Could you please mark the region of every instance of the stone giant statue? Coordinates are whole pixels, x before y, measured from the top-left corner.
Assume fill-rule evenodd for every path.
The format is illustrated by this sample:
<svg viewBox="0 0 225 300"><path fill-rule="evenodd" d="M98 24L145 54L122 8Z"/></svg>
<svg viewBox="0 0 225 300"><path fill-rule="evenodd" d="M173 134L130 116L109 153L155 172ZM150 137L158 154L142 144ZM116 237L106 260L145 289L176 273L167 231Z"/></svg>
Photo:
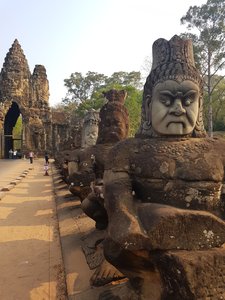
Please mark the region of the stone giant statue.
<svg viewBox="0 0 225 300"><path fill-rule="evenodd" d="M71 153L71 163L75 165L74 170L69 177L69 181L73 184L70 188L71 192L80 197L82 201L82 208L86 214L96 221L96 227L99 229L105 229L107 225L107 215L100 199L98 199L94 196L95 191L86 198L86 197L91 191L90 183L93 182L99 186L102 182L104 172L104 168L107 155L112 146L116 143L127 138L129 129L129 119L127 109L123 106L126 98L126 92L123 90L119 91L115 90L111 90L103 93L108 102L100 109L99 118L100 118L98 136L96 145L82 149L82 150Z"/></svg>
<svg viewBox="0 0 225 300"><path fill-rule="evenodd" d="M104 248L106 259L129 278L132 286L141 299L174 299L221 299L225 298L225 246L224 196L225 140L218 138L207 138L202 119L203 93L203 84L202 79L195 65L191 40L186 40L175 35L171 40L159 39L153 43L153 63L151 71L144 86L141 125L136 137L118 143L110 151L104 173L104 189L105 205L108 215L108 236Z"/></svg>
<svg viewBox="0 0 225 300"><path fill-rule="evenodd" d="M99 111L97 111L93 109L92 109L88 111L87 112L84 117L83 124L82 138L82 142L81 146L82 148L86 148L90 146L95 145L98 137L98 133L99 115Z"/></svg>
<svg viewBox="0 0 225 300"><path fill-rule="evenodd" d="M81 207L85 213L87 215L94 220L96 229L89 236L83 249L87 249L88 257L90 257L90 251L93 251L93 261L98 261L98 263L92 262L88 264L94 264L96 269L90 280L92 285L98 286L106 284L114 280L124 278L123 274L105 260L101 250L101 258L99 261L99 254L98 250L101 246L104 239L105 233L108 223L108 217L104 206L103 187L103 178L106 161L108 158L108 154L113 145L127 138L129 129L129 119L128 112L124 105L127 94L124 90L116 90L112 89L104 93L104 97L109 101L101 108L99 116L100 117L98 137L96 144L81 151L77 152L73 158L77 165L77 171L73 173L70 177L72 188L70 186L70 191L79 196L81 200ZM95 259L95 251L96 253L97 259Z"/></svg>
<svg viewBox="0 0 225 300"><path fill-rule="evenodd" d="M81 134L81 148L76 149L70 152L68 159L68 176L78 171L79 167L79 160L78 162L80 152L84 152L86 148L90 147L96 144L96 143L98 136L99 113L100 112L93 109L89 109L84 116L82 129Z"/></svg>

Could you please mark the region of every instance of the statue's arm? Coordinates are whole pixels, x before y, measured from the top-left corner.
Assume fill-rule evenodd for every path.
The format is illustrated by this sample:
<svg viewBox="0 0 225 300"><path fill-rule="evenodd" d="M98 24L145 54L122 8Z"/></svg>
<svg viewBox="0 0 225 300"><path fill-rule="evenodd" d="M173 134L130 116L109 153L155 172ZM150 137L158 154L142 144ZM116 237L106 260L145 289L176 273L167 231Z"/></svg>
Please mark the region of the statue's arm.
<svg viewBox="0 0 225 300"><path fill-rule="evenodd" d="M108 228L109 237L126 249L134 250L141 249L142 246L148 242L147 234L139 223L137 215L136 208L135 199L133 193L131 180L127 172L114 172L111 170L107 170L104 174L104 193L105 205L108 215L109 219L109 223Z"/></svg>

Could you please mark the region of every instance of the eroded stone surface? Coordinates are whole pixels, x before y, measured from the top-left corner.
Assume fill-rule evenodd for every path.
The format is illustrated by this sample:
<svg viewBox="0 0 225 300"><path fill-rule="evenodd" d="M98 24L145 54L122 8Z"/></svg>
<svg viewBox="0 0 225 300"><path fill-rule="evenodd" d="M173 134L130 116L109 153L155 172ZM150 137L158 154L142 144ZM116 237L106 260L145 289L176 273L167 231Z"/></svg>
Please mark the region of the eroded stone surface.
<svg viewBox="0 0 225 300"><path fill-rule="evenodd" d="M208 138L205 133L202 117L202 105L203 95L202 80L194 63L191 41L175 36L169 41L160 38L153 45L153 66L144 86L141 127L135 138L129 139L116 144L109 153L110 158L106 162L104 176L104 189L105 205L108 215L108 235L104 245L104 252L107 259L111 263L127 276L140 299L186 299L223 299L225 288L225 274L224 263L225 251L223 245L225 241L225 209L224 194L225 140L221 138ZM205 275L196 276L200 273Z"/></svg>
<svg viewBox="0 0 225 300"><path fill-rule="evenodd" d="M24 156L31 150L37 154L43 154L45 150L50 152L60 150L64 150L66 147L71 149L71 144L80 146L81 142L79 131L81 131L80 120L70 120L65 113L55 110L51 110L49 104L49 84L45 67L42 65L35 65L33 73L30 72L29 65L22 49L17 39L16 39L6 55L4 63L0 73L0 137L0 149L4 151L0 152L0 157L7 158L9 150L13 148L12 131L20 114L22 115L23 137L23 142L20 150Z"/></svg>
<svg viewBox="0 0 225 300"><path fill-rule="evenodd" d="M126 97L126 91L111 90L105 93L105 97L109 101L101 108L99 116L100 117L99 128L99 133L96 145L71 153L71 157L70 161L74 163L74 172L69 176L70 190L74 195L79 196L82 202L81 206L86 215L93 219L96 223L96 228L100 230L106 230L108 223L108 217L104 206L103 185L103 181L102 181L105 168L105 163L108 158L108 154L113 145L118 142L127 138L129 126L128 112L124 106L124 102ZM106 261L103 256L102 244L97 241L89 256L87 253L90 249L84 247L88 263L97 268L90 280L92 285L97 286L106 284L114 280L124 278L124 275L113 266Z"/></svg>

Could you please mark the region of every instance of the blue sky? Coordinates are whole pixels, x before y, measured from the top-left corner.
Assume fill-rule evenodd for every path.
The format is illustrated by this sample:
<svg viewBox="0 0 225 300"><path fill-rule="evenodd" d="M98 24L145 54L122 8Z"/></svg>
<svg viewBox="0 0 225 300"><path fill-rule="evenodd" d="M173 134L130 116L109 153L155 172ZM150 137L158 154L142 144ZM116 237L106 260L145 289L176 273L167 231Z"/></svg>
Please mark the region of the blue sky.
<svg viewBox="0 0 225 300"><path fill-rule="evenodd" d="M113 72L124 71L143 71L146 57L151 57L151 50L153 42L159 38L170 39L173 35L186 31L185 27L180 25L180 19L187 11L191 5L202 5L207 0L96 0L0 0L0 9L1 13L0 24L0 67L1 69L6 55L13 42L17 38L27 59L32 73L36 64L43 64L46 69L50 87L50 97L49 101L51 106L61 102L66 93L63 80L70 77L70 73L81 72L84 76L89 70L110 76Z"/></svg>

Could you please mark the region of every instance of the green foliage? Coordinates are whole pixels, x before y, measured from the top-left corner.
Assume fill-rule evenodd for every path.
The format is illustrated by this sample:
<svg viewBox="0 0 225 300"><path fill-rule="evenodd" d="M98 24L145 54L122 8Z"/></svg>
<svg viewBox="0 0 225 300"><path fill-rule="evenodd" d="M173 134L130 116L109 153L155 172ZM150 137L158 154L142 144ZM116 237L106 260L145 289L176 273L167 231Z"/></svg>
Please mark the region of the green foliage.
<svg viewBox="0 0 225 300"><path fill-rule="evenodd" d="M67 104L75 102L78 105L86 101L91 98L92 94L103 85L104 85L107 77L105 75L89 71L86 75L87 76L84 76L80 73L76 72L71 74L70 78L64 80L64 84L68 90L66 97L63 99L63 103Z"/></svg>
<svg viewBox="0 0 225 300"><path fill-rule="evenodd" d="M107 102L103 95L103 92L113 89L122 90L122 89L126 90L128 95L125 104L128 110L130 118L130 136L134 135L138 128L140 123L141 109L141 103L142 93L140 89L142 85L140 72L124 72L122 71L113 73L110 77L90 71L84 76L78 72L71 74L70 78L64 80L66 86L68 90L67 94L59 108L67 112L72 116L83 117L86 111L92 108L98 110Z"/></svg>
<svg viewBox="0 0 225 300"><path fill-rule="evenodd" d="M90 111L88 110L93 109L98 110L104 105L105 101L105 100L103 96L99 95L99 98L94 98L88 99L82 103L80 104L75 112L78 115L82 117L85 115L86 111Z"/></svg>
<svg viewBox="0 0 225 300"><path fill-rule="evenodd" d="M21 145L22 133L22 118L21 114L18 118L16 123L13 129L13 139L15 139L14 142L14 149L21 149ZM19 140L16 140L17 139Z"/></svg>
<svg viewBox="0 0 225 300"><path fill-rule="evenodd" d="M140 124L141 118L141 113L142 95L142 91L138 90L131 86L129 86L125 88L127 92L127 98L125 102L125 105L128 110L130 122L129 136L134 136L138 129Z"/></svg>
<svg viewBox="0 0 225 300"><path fill-rule="evenodd" d="M213 119L214 131L218 131L225 130L225 79L221 76L217 76L215 75L213 79L214 80L218 83L215 88L212 94L212 100L211 102L213 110ZM208 121L208 116L209 104L208 97L205 97L204 106L204 119ZM208 129L207 127L206 125L206 129Z"/></svg>
<svg viewBox="0 0 225 300"><path fill-rule="evenodd" d="M191 37L193 40L197 54L201 62L202 71L203 75L207 74L210 59L210 67L215 71L221 70L224 66L225 62L224 60L225 56L225 41L224 37L225 33L225 0L208 0L207 3L199 7L197 6L191 6L185 16L181 18L181 24L187 24L187 28L191 30L197 29L197 34L192 33Z"/></svg>
<svg viewBox="0 0 225 300"><path fill-rule="evenodd" d="M106 86L114 86L114 88L116 88L115 86L117 85L125 87L125 86L129 86L129 85L139 89L141 88L141 76L140 72L136 72L134 71L129 73L120 71L121 72L115 72L110 76L112 77L108 77L106 81Z"/></svg>
<svg viewBox="0 0 225 300"><path fill-rule="evenodd" d="M21 114L18 118L16 123L13 129L13 138L18 139L20 139L22 134L22 117Z"/></svg>
<svg viewBox="0 0 225 300"><path fill-rule="evenodd" d="M64 79L64 84L68 90L66 97L61 101L65 104L76 103L78 107L80 104L89 100L95 95L95 93L102 89L107 89L120 87L124 87L130 85L138 89L141 88L141 76L140 72L124 72L122 71L118 72L114 72L110 77L94 72L88 71L85 76L78 72L72 73L69 79Z"/></svg>

